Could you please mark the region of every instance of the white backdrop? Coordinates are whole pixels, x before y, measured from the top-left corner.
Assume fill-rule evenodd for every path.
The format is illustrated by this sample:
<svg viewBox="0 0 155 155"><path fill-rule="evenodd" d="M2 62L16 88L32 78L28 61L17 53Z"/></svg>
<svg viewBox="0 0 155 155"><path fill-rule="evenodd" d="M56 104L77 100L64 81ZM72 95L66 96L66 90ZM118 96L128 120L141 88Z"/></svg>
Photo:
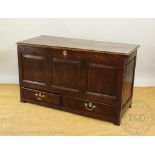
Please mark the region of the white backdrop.
<svg viewBox="0 0 155 155"><path fill-rule="evenodd" d="M18 72L17 57L16 42L33 37L40 35L50 35L68 37L78 38L85 39L100 40L114 42L132 43L141 45L141 47L138 51L137 64L136 68L135 81L135 86L155 86L155 19L0 19L0 83L18 83Z"/></svg>

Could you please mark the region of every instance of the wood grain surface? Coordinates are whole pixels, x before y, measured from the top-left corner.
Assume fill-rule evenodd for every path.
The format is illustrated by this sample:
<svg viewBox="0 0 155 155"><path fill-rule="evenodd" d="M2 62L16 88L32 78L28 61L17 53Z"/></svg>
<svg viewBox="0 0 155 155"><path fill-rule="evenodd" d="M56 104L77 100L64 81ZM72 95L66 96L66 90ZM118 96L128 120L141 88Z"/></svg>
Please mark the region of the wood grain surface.
<svg viewBox="0 0 155 155"><path fill-rule="evenodd" d="M62 48L67 48L78 49L82 51L84 50L85 51L89 50L90 52L92 51L101 52L105 52L117 54L128 55L130 54L140 46L138 45L131 44L117 43L108 42L98 41L89 40L79 39L69 38L50 36L42 36L44 35L40 36L30 39L18 42L17 44L26 44L44 47L50 47L54 48L54 47L59 49Z"/></svg>

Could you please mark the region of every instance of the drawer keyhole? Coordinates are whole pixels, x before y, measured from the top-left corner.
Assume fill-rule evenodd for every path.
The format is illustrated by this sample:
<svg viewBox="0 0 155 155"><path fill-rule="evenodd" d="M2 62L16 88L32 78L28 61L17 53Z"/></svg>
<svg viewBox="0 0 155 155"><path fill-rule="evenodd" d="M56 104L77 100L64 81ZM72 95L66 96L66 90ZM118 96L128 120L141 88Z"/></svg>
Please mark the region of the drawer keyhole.
<svg viewBox="0 0 155 155"><path fill-rule="evenodd" d="M65 49L63 52L64 57L65 56L67 55L67 51Z"/></svg>

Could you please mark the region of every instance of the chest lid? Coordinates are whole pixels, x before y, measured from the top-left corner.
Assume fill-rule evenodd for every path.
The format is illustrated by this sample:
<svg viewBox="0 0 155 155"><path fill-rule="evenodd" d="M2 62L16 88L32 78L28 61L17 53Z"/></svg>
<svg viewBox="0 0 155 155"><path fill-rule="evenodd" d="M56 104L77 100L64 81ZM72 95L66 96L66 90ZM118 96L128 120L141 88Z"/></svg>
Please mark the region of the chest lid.
<svg viewBox="0 0 155 155"><path fill-rule="evenodd" d="M132 44L116 43L100 41L88 40L80 39L68 38L52 36L47 36L41 35L43 36L40 36L26 40L18 42L16 43L19 45L26 45L42 47L57 48L55 49L66 48L73 49L81 51L97 52L102 53L108 53L122 55L129 55L134 51L140 47L139 45Z"/></svg>

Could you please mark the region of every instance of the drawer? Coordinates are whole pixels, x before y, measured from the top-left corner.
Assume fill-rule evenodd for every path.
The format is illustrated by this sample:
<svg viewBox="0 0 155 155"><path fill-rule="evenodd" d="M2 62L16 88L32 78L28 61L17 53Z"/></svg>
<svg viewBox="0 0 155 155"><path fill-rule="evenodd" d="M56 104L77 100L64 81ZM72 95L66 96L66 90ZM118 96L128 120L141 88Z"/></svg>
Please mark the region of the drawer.
<svg viewBox="0 0 155 155"><path fill-rule="evenodd" d="M29 89L27 88L22 88L22 94L24 99L28 99L29 101L29 99L35 101L45 102L47 103L60 105L61 103L61 95L54 94L41 91Z"/></svg>
<svg viewBox="0 0 155 155"><path fill-rule="evenodd" d="M79 99L77 98L68 97L64 99L64 106L65 106L72 109L76 109L89 112L92 113L100 115L113 116L113 107L108 105L105 105L101 103L91 101Z"/></svg>

